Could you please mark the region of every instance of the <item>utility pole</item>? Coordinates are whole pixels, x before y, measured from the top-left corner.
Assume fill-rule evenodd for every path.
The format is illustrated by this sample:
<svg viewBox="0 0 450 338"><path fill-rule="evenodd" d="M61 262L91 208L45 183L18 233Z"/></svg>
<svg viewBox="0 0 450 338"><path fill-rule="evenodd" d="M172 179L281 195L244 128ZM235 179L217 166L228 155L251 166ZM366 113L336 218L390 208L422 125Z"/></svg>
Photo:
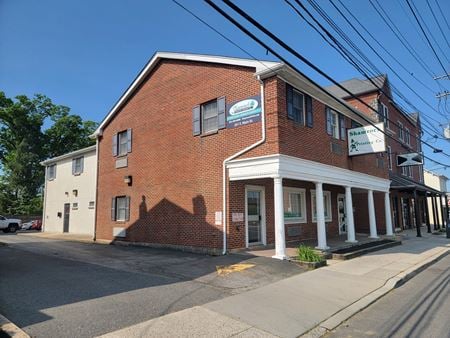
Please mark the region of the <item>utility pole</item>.
<svg viewBox="0 0 450 338"><path fill-rule="evenodd" d="M450 121L447 121L447 123L445 123L442 125L441 125L443 128L443 135L445 139L450 140ZM444 92L439 92L434 96L439 100L440 100L445 97L446 99L444 100L447 100L447 96L449 96L450 94L450 92L447 90L442 91ZM433 77L434 80L449 79L450 79L450 74L449 73L442 75Z"/></svg>

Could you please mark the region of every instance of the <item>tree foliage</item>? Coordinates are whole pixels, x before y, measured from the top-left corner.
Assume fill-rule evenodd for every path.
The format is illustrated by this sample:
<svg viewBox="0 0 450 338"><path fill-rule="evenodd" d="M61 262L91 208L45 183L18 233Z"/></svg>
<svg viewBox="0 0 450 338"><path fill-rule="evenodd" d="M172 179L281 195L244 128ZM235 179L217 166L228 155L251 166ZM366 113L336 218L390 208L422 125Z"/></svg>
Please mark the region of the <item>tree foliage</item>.
<svg viewBox="0 0 450 338"><path fill-rule="evenodd" d="M97 126L96 122L82 120L80 116L70 114L70 108L60 105L55 105L48 97L38 94L31 98L23 95L17 96L13 99L6 97L5 93L0 91L0 213L9 214L24 214L39 213L42 208L42 189L44 181L44 169L39 163L47 158L58 156L68 152L94 144L95 141L89 138Z"/></svg>

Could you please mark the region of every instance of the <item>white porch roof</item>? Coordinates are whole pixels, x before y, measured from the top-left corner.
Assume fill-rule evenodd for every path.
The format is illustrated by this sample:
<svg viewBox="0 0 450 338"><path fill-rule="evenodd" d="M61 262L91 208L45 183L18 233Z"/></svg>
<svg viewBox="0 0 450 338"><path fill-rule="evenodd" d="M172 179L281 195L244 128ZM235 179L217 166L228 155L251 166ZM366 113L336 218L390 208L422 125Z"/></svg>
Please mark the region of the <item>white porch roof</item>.
<svg viewBox="0 0 450 338"><path fill-rule="evenodd" d="M389 192L390 186L390 180L381 178L366 174L321 163L294 157L281 154L275 154L266 156L244 159L230 161L227 165L230 181L264 178L282 177L282 178L313 182L320 182L327 184L385 192Z"/></svg>

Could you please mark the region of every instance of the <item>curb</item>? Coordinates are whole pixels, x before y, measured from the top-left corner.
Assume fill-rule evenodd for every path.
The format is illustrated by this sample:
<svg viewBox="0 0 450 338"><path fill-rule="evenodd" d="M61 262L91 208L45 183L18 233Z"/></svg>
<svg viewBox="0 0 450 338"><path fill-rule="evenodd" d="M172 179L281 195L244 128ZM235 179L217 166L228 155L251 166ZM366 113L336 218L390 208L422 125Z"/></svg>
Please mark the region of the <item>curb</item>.
<svg viewBox="0 0 450 338"><path fill-rule="evenodd" d="M5 317L0 314L0 334L6 334L7 337L22 338L29 338L31 337L14 324L11 322Z"/></svg>
<svg viewBox="0 0 450 338"><path fill-rule="evenodd" d="M366 308L385 295L394 289L402 285L427 268L446 256L450 253L450 249L445 249L445 250L431 256L419 263L391 278L387 280L383 286L375 290L358 300L339 311L304 334L299 337L312 338L317 338L322 337L327 333L334 329L345 321Z"/></svg>

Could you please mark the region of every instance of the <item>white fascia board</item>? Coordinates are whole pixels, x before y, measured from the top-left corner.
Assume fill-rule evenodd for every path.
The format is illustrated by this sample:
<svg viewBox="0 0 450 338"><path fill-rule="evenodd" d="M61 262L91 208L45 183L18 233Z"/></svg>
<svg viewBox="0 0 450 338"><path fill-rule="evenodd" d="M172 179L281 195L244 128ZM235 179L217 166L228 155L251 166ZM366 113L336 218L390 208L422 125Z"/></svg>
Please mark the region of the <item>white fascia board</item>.
<svg viewBox="0 0 450 338"><path fill-rule="evenodd" d="M95 145L84 148L80 149L79 149L75 151L61 155L57 157L51 158L40 162L41 165L46 166L53 163L69 158L71 158L88 153L96 151L96 145Z"/></svg>
<svg viewBox="0 0 450 338"><path fill-rule="evenodd" d="M221 64L255 68L257 73L258 71L270 69L280 66L279 62L246 59L220 56L193 54L166 52L156 52L154 55L142 70L113 107L101 123L95 132L90 137L96 137L101 136L104 127L112 118L116 114L123 104L141 83L161 59L179 60Z"/></svg>
<svg viewBox="0 0 450 338"><path fill-rule="evenodd" d="M390 188L390 180L381 178L358 172L329 165L303 159L280 154L266 156L232 161L226 166L229 170L229 177L230 181L244 180L248 179L280 177L302 181L317 182L341 186L349 186L353 188L358 188L370 190L388 192Z"/></svg>
<svg viewBox="0 0 450 338"><path fill-rule="evenodd" d="M377 122L367 115L348 104L344 99L336 98L331 97L323 92L320 88L325 89L318 84L309 80L302 74L287 66L288 65L281 64L281 66L268 70L262 70L255 75L259 75L263 79L275 75L299 90L306 93L312 97L333 109L354 120L363 125L367 125L367 121L356 114L354 110L358 111L363 116L373 122Z"/></svg>

